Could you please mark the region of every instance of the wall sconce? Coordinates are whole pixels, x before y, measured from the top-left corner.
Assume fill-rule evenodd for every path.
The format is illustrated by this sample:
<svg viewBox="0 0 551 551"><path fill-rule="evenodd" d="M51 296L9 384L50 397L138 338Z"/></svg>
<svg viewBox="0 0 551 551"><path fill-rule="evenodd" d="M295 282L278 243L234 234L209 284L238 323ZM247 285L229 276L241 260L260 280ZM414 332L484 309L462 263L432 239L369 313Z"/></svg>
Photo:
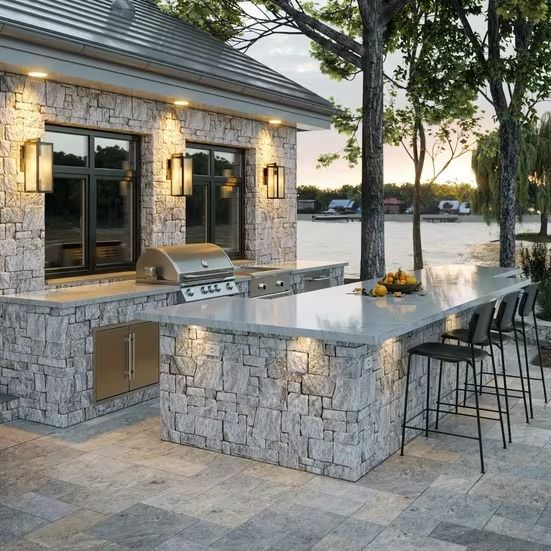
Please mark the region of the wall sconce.
<svg viewBox="0 0 551 551"><path fill-rule="evenodd" d="M26 192L30 192L49 193L53 192L53 144L38 139L26 141L22 148L22 169L24 173L24 184Z"/></svg>
<svg viewBox="0 0 551 551"><path fill-rule="evenodd" d="M283 166L280 166L275 163L270 163L264 170L265 185L267 186L267 197L270 199L281 199L285 198L285 170Z"/></svg>
<svg viewBox="0 0 551 551"><path fill-rule="evenodd" d="M193 172L193 161L191 158L187 158L182 154L174 154L168 162L169 179L171 180L171 196L191 196L193 192L192 178Z"/></svg>

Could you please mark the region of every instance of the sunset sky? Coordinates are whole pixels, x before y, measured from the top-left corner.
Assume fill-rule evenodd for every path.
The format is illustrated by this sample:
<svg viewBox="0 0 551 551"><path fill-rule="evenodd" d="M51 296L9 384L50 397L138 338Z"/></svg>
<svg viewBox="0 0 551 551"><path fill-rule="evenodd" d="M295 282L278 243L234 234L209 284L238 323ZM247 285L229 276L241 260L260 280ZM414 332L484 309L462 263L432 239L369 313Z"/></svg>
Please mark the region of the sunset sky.
<svg viewBox="0 0 551 551"><path fill-rule="evenodd" d="M361 78L351 82L337 82L322 74L317 61L309 56L308 40L301 36L273 36L262 41L249 50L248 54L306 87L326 98L335 97L338 102L351 107L358 107L361 101ZM327 131L300 132L298 140L298 185L314 184L323 187L336 187L346 184L360 184L360 167L349 168L347 162L338 161L328 168L316 169L316 160L321 153L333 152L342 149L344 141L335 130ZM401 148L385 146L385 182L401 183L411 181L413 169L411 160ZM439 179L440 182L449 181L468 182L474 184L474 177L470 167L471 155L468 153L452 163ZM480 104L484 128L493 128L491 106ZM550 102L545 102L538 107L541 112L551 109Z"/></svg>

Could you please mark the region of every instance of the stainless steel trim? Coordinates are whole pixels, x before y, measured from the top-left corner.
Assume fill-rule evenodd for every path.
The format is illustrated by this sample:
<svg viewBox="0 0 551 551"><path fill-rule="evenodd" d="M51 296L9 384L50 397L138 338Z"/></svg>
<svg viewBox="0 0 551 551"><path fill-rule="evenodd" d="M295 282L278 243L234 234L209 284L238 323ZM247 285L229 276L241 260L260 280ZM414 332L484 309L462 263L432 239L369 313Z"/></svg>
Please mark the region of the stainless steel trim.
<svg viewBox="0 0 551 551"><path fill-rule="evenodd" d="M259 296L258 296L254 298L264 300L271 299L280 298L286 296L290 296L292 295L292 291L288 290L289 291L286 291Z"/></svg>
<svg viewBox="0 0 551 551"><path fill-rule="evenodd" d="M132 354L131 358L132 380L134 380L136 376L135 366L136 364L136 347L135 345L136 335L133 331L130 335L131 341L131 354Z"/></svg>

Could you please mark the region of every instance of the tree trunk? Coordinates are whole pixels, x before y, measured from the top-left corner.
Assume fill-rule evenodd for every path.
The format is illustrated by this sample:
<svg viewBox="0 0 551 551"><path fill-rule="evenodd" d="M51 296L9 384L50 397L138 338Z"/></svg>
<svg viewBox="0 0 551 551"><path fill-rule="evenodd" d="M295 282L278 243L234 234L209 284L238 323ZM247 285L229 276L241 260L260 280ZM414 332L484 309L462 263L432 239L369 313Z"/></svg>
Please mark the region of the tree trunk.
<svg viewBox="0 0 551 551"><path fill-rule="evenodd" d="M361 279L369 279L381 276L385 273L384 221L383 188L384 181L383 162L383 77L384 31L379 19L383 0L371 0L365 7L365 13L363 33L364 54L362 58L363 83L362 156L362 225L361 248Z"/></svg>
<svg viewBox="0 0 551 551"><path fill-rule="evenodd" d="M421 182L426 152L426 137L423 123L420 117L416 117L414 133L414 153L415 173L414 190L413 213L413 238L414 270L421 270L424 266L422 249L420 203L421 205Z"/></svg>
<svg viewBox="0 0 551 551"><path fill-rule="evenodd" d="M506 114L501 118L499 131L500 137L501 167L500 190L500 267L513 267L516 262L516 249L515 245L516 225L516 185L520 146L520 123Z"/></svg>
<svg viewBox="0 0 551 551"><path fill-rule="evenodd" d="M547 208L543 208L540 217L540 226L539 235L543 237L547 237L548 233L548 217L549 213Z"/></svg>

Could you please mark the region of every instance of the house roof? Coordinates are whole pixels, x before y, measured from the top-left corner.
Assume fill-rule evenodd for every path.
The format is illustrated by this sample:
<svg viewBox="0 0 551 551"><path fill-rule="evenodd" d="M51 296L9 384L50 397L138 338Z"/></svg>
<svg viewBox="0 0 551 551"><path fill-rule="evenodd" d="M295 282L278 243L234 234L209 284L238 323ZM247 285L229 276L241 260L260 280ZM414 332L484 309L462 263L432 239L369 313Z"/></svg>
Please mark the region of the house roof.
<svg viewBox="0 0 551 551"><path fill-rule="evenodd" d="M151 0L0 0L0 46L4 40L13 39L51 48L89 59L104 61L185 82L264 101L315 115L328 121L334 111L331 103L297 83L177 17L165 13Z"/></svg>
<svg viewBox="0 0 551 551"><path fill-rule="evenodd" d="M384 199L384 204L387 205L401 205L405 203L399 199L395 197L392 197Z"/></svg>

